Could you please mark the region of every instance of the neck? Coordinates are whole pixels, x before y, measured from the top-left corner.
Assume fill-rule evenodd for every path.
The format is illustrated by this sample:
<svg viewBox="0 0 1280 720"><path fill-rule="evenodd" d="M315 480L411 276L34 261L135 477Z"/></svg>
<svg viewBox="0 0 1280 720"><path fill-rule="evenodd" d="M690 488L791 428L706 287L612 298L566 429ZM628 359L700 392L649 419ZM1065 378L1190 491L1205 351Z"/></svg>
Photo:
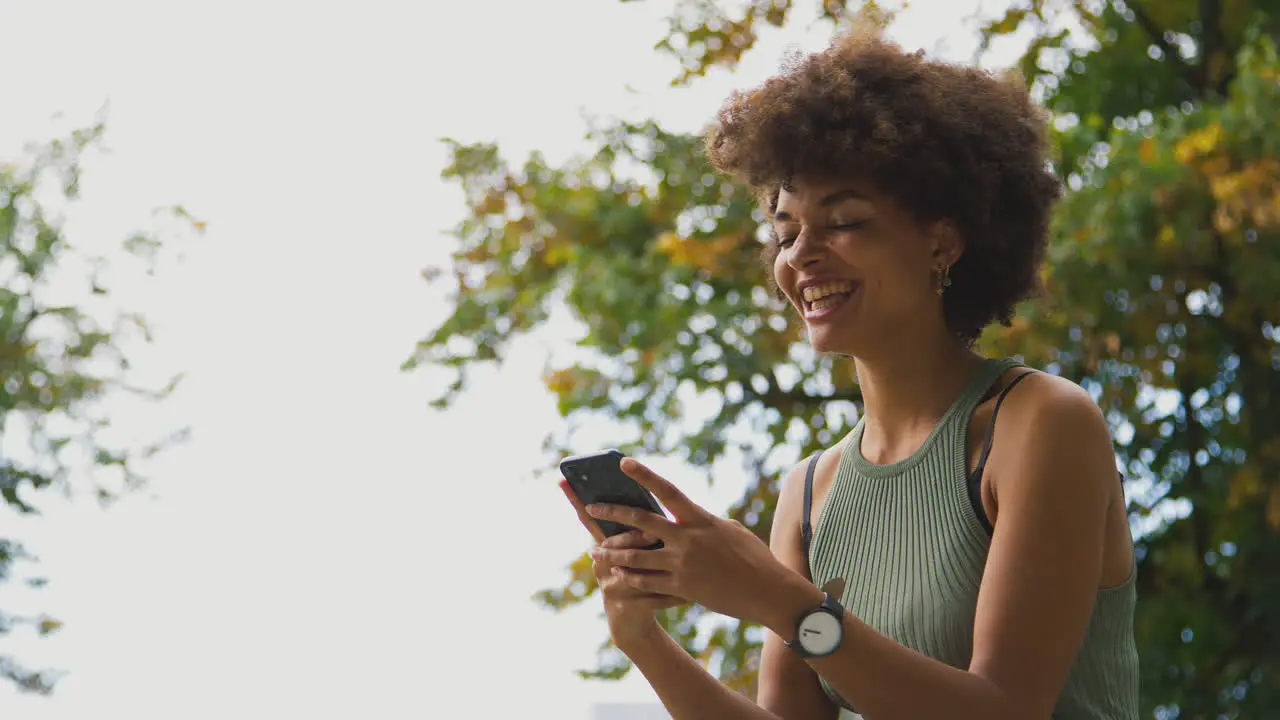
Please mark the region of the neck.
<svg viewBox="0 0 1280 720"><path fill-rule="evenodd" d="M870 429L882 447L893 447L924 429L930 429L946 412L983 359L946 332L930 333L928 337L901 338L902 342L896 347L881 346L881 352L872 357L856 357L856 372L864 403L865 428Z"/></svg>

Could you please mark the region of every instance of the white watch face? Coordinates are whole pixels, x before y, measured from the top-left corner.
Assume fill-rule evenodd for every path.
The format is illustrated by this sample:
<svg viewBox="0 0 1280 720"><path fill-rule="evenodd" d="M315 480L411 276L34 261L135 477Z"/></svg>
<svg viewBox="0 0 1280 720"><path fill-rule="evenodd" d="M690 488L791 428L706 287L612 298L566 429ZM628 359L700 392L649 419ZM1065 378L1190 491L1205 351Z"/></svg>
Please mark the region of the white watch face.
<svg viewBox="0 0 1280 720"><path fill-rule="evenodd" d="M827 612L814 612L805 617L798 628L798 644L808 653L814 655L824 655L832 652L839 644L842 632L841 619Z"/></svg>

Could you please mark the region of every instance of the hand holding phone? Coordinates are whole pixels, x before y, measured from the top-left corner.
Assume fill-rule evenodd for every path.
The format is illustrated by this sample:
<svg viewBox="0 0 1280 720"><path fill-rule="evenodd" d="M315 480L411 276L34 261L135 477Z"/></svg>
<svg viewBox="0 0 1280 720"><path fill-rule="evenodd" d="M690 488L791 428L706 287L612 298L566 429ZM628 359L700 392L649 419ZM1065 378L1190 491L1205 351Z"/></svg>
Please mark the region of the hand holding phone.
<svg viewBox="0 0 1280 720"><path fill-rule="evenodd" d="M565 458L560 464L561 473L573 492L583 505L602 504L613 504L630 506L651 511L659 515L665 515L652 494L621 470L620 463L625 456L618 450L610 449L601 452ZM630 526L610 521L593 519L606 538L633 530ZM652 548L663 547L660 541Z"/></svg>
<svg viewBox="0 0 1280 720"><path fill-rule="evenodd" d="M656 514L664 517L661 507L648 490L621 470L622 452L608 450L600 453L566 458L560 465L564 478L559 485L597 546L591 552L591 569L599 589L613 642L619 648L630 647L633 643L646 642L655 632L662 632L662 626L657 623L655 612L688 604L688 600L669 594L640 590L630 584L628 577L653 574L657 571L633 567L628 563L610 561L601 555L606 552L661 549L664 544L653 535L636 531L624 524L593 518L586 510L587 504L626 505ZM642 552L630 556L631 561L661 556L662 552ZM626 519L641 523L634 514Z"/></svg>

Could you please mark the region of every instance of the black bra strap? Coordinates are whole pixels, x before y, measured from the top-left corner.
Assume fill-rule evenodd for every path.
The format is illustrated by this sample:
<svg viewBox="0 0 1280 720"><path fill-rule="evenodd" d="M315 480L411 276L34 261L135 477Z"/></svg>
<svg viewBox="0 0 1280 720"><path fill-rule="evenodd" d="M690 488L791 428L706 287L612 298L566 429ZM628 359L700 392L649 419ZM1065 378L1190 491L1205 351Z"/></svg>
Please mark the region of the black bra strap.
<svg viewBox="0 0 1280 720"><path fill-rule="evenodd" d="M816 464L823 453L820 449L812 457L807 467L803 496L803 510L801 530L803 550L807 565L812 536L812 529L811 520L813 483Z"/></svg>
<svg viewBox="0 0 1280 720"><path fill-rule="evenodd" d="M997 418L1000 407L1008 394L1017 384L1036 371L1030 370L1017 376L1000 392L993 409L981 454L973 474L976 478L980 478L985 468L992 446Z"/></svg>
<svg viewBox="0 0 1280 720"><path fill-rule="evenodd" d="M983 507L981 496L981 480L992 446L996 421L1000 407L1008 393L1021 381L1036 371L1030 370L1015 377L998 395L986 435L982 451L978 461L973 471L968 478L967 489L972 508L977 518L990 537L994 533L994 528Z"/></svg>

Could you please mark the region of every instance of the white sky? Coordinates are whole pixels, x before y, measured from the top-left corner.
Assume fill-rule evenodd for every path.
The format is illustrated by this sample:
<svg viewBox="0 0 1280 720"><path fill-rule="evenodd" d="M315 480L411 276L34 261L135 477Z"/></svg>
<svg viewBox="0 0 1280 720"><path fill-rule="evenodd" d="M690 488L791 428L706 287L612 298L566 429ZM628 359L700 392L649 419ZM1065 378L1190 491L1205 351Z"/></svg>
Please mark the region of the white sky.
<svg viewBox="0 0 1280 720"><path fill-rule="evenodd" d="M572 670L590 666L605 630L596 605L554 616L529 600L535 590L554 585L587 539L542 468L541 441L559 420L539 379L547 356L573 331L563 323L517 346L502 371L477 373L472 391L448 413L426 408L441 376L397 371L416 340L443 318L448 306L419 277L420 268L443 261L452 244L442 232L461 216L460 193L437 179L444 157L437 139L498 140L511 159L537 147L556 161L582 149L583 116L657 117L679 129L698 129L731 87L753 84L773 70L789 42L816 49L826 40L822 28L771 34L740 70L672 91L673 61L652 51L673 0L626 4L608 0L357 2L0 0L0 65L6 68L0 117L0 158L12 158L24 142L52 138L88 123L108 100L108 154L93 157L69 231L83 245L103 248L151 222L153 208L181 202L210 225L156 281L128 288L159 330L159 343L139 356L154 377L185 370L189 381L163 409L116 404L115 417L141 438L189 422L194 437L155 463L153 488L103 514L87 503L46 500L38 522L0 513L4 537L16 531L41 556L52 585L36 594L0 584L0 610L48 610L67 623L59 634L39 641L20 634L0 642L0 652L70 671L52 698L24 697L0 682L0 716L34 720L265 717L511 717L585 718L591 702L649 701L654 696L637 674L620 684L579 681ZM894 32L905 43L965 59L971 45L962 23L978 0L916 0ZM701 502L720 510L743 486L730 472L713 488L673 460L653 461Z"/></svg>

